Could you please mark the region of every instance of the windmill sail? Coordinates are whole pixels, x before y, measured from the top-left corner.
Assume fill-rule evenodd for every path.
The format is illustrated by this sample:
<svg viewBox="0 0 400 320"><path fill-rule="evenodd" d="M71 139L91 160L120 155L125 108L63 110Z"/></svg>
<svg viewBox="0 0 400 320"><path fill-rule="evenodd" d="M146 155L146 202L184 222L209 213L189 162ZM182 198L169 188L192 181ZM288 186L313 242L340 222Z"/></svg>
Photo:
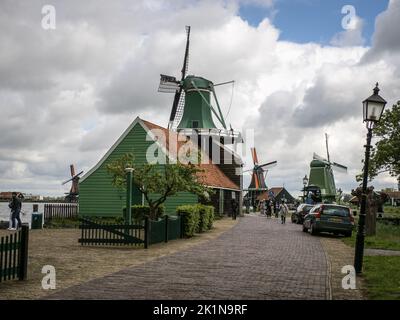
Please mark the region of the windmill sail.
<svg viewBox="0 0 400 320"><path fill-rule="evenodd" d="M182 81L178 82L175 77L161 75L160 81L159 92L175 92L175 94L170 116L169 121L168 128L171 129L176 128L182 116L185 102L185 93L182 87L182 83L186 76L188 69L189 58L190 30L190 26L186 26L186 30L187 36L184 60L181 72L181 80Z"/></svg>

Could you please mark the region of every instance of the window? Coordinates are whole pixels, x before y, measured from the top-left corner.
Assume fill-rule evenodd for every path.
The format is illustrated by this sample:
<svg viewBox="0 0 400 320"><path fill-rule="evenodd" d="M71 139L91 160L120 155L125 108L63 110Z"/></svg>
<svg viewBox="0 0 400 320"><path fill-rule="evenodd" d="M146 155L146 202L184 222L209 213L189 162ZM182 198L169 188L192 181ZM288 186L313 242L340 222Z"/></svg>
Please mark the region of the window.
<svg viewBox="0 0 400 320"><path fill-rule="evenodd" d="M199 128L199 121L195 120L193 120L192 123L192 128Z"/></svg>
<svg viewBox="0 0 400 320"><path fill-rule="evenodd" d="M350 211L349 209L344 207L328 206L324 206L322 214L326 215L339 216L346 217L350 216Z"/></svg>

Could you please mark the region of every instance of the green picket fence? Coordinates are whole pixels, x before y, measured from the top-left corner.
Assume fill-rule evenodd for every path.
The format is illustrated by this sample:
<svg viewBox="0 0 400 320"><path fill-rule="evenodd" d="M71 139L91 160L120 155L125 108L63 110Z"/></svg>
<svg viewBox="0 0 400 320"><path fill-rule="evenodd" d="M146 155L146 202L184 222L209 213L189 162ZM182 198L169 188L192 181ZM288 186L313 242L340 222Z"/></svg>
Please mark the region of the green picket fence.
<svg viewBox="0 0 400 320"><path fill-rule="evenodd" d="M108 223L90 218L87 217L78 219L80 220L81 237L77 241L83 245L126 245L143 246L148 249L148 245L167 241L182 238L182 220L181 216L170 216L166 215L157 221L154 221L147 218L140 222L135 224L120 224Z"/></svg>
<svg viewBox="0 0 400 320"><path fill-rule="evenodd" d="M101 221L86 217L87 218L79 218L80 222L79 229L81 229L81 236L77 241L83 245L128 245L139 246L143 245L146 249L148 245L147 232L148 227L148 219L144 219L144 224L118 224Z"/></svg>
<svg viewBox="0 0 400 320"><path fill-rule="evenodd" d="M20 230L14 233L0 238L0 282L15 279L26 280L27 276L28 247L29 233L29 225L24 224Z"/></svg>
<svg viewBox="0 0 400 320"><path fill-rule="evenodd" d="M182 220L181 216L170 216L166 215L157 221L150 221L149 225L150 229L150 235L149 240L150 244L153 244L163 242L167 242L171 240L177 239L182 237Z"/></svg>

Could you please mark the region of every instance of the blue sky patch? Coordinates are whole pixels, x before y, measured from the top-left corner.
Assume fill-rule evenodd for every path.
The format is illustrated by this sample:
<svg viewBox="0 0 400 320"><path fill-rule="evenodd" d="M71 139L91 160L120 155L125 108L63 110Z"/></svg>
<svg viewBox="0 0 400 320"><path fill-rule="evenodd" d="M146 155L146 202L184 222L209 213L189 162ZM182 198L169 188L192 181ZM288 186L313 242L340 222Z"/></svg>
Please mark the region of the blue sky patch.
<svg viewBox="0 0 400 320"><path fill-rule="evenodd" d="M290 41L299 43L316 42L325 45L327 45L335 34L344 30L342 27L342 19L346 16L341 13L343 6L348 5L354 6L357 16L363 19L364 23L363 30L363 36L366 40L366 44L369 45L374 31L376 16L387 9L389 0L284 0L276 0L273 8L262 7L254 4L250 4L242 5L239 10L239 16L253 26L257 26L265 17L272 19L273 24L281 31L280 40Z"/></svg>

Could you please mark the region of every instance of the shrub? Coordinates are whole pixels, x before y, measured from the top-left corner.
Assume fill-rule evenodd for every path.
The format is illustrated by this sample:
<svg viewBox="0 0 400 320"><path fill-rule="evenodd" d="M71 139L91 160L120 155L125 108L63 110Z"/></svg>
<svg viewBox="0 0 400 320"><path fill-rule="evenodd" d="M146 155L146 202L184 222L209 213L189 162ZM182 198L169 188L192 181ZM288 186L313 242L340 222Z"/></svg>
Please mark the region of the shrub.
<svg viewBox="0 0 400 320"><path fill-rule="evenodd" d="M196 205L186 205L178 206L177 209L177 214L182 216L183 222L183 235L186 237L192 237L194 234L198 229L199 222L200 218L199 207L196 203Z"/></svg>
<svg viewBox="0 0 400 320"><path fill-rule="evenodd" d="M136 222L142 221L146 216L149 216L150 211L149 206L143 205L133 205L132 207L131 205L132 220Z"/></svg>
<svg viewBox="0 0 400 320"><path fill-rule="evenodd" d="M203 232L211 229L213 224L214 218L214 207L200 204L198 205L200 217L197 231L199 232Z"/></svg>
<svg viewBox="0 0 400 320"><path fill-rule="evenodd" d="M145 217L149 217L150 213L150 209L148 205L133 205L132 207L131 205L132 215L132 220L137 222L142 221ZM165 213L165 208L164 206L160 206L158 207L157 218L158 218L162 217ZM124 207L124 215L126 209Z"/></svg>

